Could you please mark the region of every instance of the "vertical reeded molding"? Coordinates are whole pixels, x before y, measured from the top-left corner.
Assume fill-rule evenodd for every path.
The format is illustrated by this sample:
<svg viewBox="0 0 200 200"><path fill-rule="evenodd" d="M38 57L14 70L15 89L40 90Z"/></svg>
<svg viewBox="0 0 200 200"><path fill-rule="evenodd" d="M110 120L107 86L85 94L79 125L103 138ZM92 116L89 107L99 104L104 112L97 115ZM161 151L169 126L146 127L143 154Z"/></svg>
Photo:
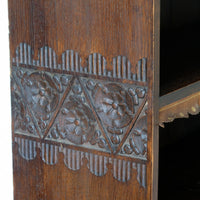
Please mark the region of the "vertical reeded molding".
<svg viewBox="0 0 200 200"><path fill-rule="evenodd" d="M160 0L153 0L153 80L152 78L153 83L153 87L152 96L153 94L152 103L153 108L152 111L152 162L152 177L152 181L151 186L152 184L151 193L152 191L151 199L153 200L157 200L158 198L158 170L159 150L159 121L159 106L158 108L159 102L159 80L160 74L159 76L160 66L159 52L160 46Z"/></svg>

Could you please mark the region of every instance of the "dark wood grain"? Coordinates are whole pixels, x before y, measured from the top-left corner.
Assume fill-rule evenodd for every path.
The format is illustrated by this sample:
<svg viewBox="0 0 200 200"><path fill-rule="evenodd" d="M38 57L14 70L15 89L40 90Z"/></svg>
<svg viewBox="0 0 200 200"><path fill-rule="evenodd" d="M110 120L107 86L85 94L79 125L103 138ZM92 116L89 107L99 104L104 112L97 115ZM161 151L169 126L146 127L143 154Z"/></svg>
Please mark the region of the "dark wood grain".
<svg viewBox="0 0 200 200"><path fill-rule="evenodd" d="M158 198L158 172L159 168L158 164L159 154L159 134L158 123L157 121L159 117L158 104L159 106L159 98L160 78L159 80L160 74L160 63L160 11L161 1L159 0L154 0L153 9L153 70L153 75L152 82L153 80L152 87L153 85L152 98L152 102L151 100L152 106L152 153L152 172L151 170L152 176L152 192L151 196L153 200Z"/></svg>
<svg viewBox="0 0 200 200"><path fill-rule="evenodd" d="M35 0L26 1L20 0L9 0L10 40L10 54L12 70L12 81L13 135L14 194L15 200L40 200L69 199L75 200L82 199L131 200L157 200L158 153L158 97L159 85L158 81L159 51L159 0L101 0L55 0L43 1ZM107 173L102 176L93 175L87 154L91 155L106 156L111 158L112 162L129 162L133 165L132 170L125 168L132 176L129 181L119 181L122 172L118 168L118 175L114 178L116 164L107 163ZM60 152L69 147L76 152L80 150L84 152L82 167L76 171L68 169L70 165L66 166L64 153L59 153L51 160L47 151L48 145L53 148L58 146ZM89 69L91 57L93 69L92 73L76 71L75 65L70 64L70 71L61 67L63 63L62 54L72 53L79 58L77 68ZM82 121L83 128L81 137L71 137L77 130L68 125L69 134L64 128L62 114L75 126L79 126ZM112 118L106 117L97 106L102 104L102 96L106 106L111 106L110 112L116 111L118 119L113 113ZM106 61L107 76L100 75L100 68L95 68L96 56L100 56L101 61ZM54 59L51 64L41 61L45 48L50 52L55 51L56 65ZM126 69L118 64L123 61L130 64L133 78L129 79L120 70ZM25 57L20 60L21 51L26 55L24 48L29 48L28 44L34 50L30 63ZM147 66L147 77L140 76L140 66ZM72 121L72 114L68 115L69 109L75 116L84 116L79 120ZM89 127L91 134L96 131L95 140L89 136L85 127ZM66 86L62 79L62 75L67 76L69 81ZM113 94L113 103L110 99L105 100L109 92ZM37 142L37 148L33 148L31 140ZM114 61L119 66L115 75ZM121 98L126 102L120 105ZM104 137L103 143L98 137ZM55 124L61 124L61 129ZM124 120L118 116L124 116ZM97 134L100 129L101 135Z"/></svg>

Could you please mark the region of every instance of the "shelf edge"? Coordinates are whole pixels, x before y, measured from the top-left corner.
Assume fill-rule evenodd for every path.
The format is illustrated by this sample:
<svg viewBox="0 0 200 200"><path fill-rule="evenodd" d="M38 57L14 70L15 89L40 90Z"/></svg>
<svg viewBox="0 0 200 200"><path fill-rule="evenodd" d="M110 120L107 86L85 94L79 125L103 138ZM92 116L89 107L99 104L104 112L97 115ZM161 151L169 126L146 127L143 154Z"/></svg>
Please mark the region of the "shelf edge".
<svg viewBox="0 0 200 200"><path fill-rule="evenodd" d="M194 83L175 91L168 94L160 97L159 102L159 125L164 128L164 123L172 122L173 121L178 118L188 118L189 114L194 115L200 113L200 81L198 81Z"/></svg>

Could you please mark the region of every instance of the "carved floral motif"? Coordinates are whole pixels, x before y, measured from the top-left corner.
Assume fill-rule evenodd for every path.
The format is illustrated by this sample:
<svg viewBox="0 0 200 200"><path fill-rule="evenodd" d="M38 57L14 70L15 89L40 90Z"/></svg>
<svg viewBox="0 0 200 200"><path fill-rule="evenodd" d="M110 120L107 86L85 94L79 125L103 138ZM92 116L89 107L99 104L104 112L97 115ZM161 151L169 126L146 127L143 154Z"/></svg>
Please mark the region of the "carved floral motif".
<svg viewBox="0 0 200 200"><path fill-rule="evenodd" d="M147 118L146 111L144 108L144 110L138 120L137 120L135 125L131 131L127 140L124 145L122 149L122 153L131 155L129 154L140 156L145 156L147 152L147 138L148 140L147 133Z"/></svg>
<svg viewBox="0 0 200 200"><path fill-rule="evenodd" d="M77 80L73 86L72 87L72 91L69 96L64 103L61 109L61 111L55 126L51 131L51 133L50 137L52 137L55 139L61 138L62 139L66 139L73 143L78 145L83 144L88 142L93 145L98 144L98 146L102 148L106 147L106 143L105 139L101 138L101 133L97 128L97 123L95 118L90 108L87 104L80 85Z"/></svg>
<svg viewBox="0 0 200 200"><path fill-rule="evenodd" d="M68 77L64 75L61 76L57 75L53 75L49 73L36 71L25 71L21 69L16 72L17 77L20 81L20 82L24 97L25 98L28 105L35 118L36 118L37 124L43 133L47 127L48 125L48 121L49 121L51 117L53 112L55 111L60 100L60 94L63 93L64 89L67 85L69 81Z"/></svg>
<svg viewBox="0 0 200 200"><path fill-rule="evenodd" d="M147 120L146 117L142 117L138 122L136 126L131 134L132 137L131 137L129 141L130 145L125 145L124 149L127 154L132 153L134 151L137 155L141 154L144 155L147 151L147 130L145 125L147 124L146 121Z"/></svg>
<svg viewBox="0 0 200 200"><path fill-rule="evenodd" d="M101 117L104 123L108 125L110 129L115 127L118 128L122 128L126 126L130 123L131 120L134 113L134 110L133 103L129 94L120 86L116 84L108 84L104 86L99 85L98 89L96 90L96 94L94 95L94 99L97 111Z"/></svg>
<svg viewBox="0 0 200 200"><path fill-rule="evenodd" d="M144 99L146 93L145 88L141 87L132 88L130 85L125 87L119 84L115 83L108 83L104 84L100 82L96 82L92 80L88 80L86 84L87 88L91 93L91 96L97 113L102 121L104 126L105 126L111 140L114 145L118 145L121 141L123 137L126 133L126 131L133 119L137 110L141 103L141 99Z"/></svg>
<svg viewBox="0 0 200 200"><path fill-rule="evenodd" d="M12 107L12 115L14 122L14 130L24 132L33 135L37 135L35 127L28 113L27 107L23 100L21 96L21 94L17 85L13 78L11 79L11 83Z"/></svg>
<svg viewBox="0 0 200 200"><path fill-rule="evenodd" d="M113 59L112 67L107 65L106 59L101 55L97 53L91 54L88 59L88 65L85 67L81 66L81 59L78 53L72 50L65 51L61 56L62 63L58 63L57 57L54 50L46 46L40 49L38 59L34 61L32 47L22 42L16 51L16 56L13 60L13 66L12 97L12 109L15 133L23 135L14 139L18 143L20 155L27 160L31 160L35 158L37 153L36 148L40 148L42 160L47 164L53 165L58 162L57 155L61 151L64 155L64 163L69 169L78 170L83 164L83 158L87 158L89 170L97 176L104 176L108 170L107 163L111 164L113 169L113 176L118 180L124 182L128 181L131 177L131 169L137 170L137 180L144 188L146 185L146 165L144 160L147 152L147 116L141 113L146 100L147 81L146 77L147 58L139 59L135 75L131 71L131 62L124 56L118 56ZM42 139L30 137L30 134L43 137ZM134 158L134 160L126 159L126 156ZM83 148L90 149L90 152L83 150ZM38 68L37 70L29 69L30 67ZM103 154L99 154L98 151L103 151ZM141 158L143 161L136 161Z"/></svg>

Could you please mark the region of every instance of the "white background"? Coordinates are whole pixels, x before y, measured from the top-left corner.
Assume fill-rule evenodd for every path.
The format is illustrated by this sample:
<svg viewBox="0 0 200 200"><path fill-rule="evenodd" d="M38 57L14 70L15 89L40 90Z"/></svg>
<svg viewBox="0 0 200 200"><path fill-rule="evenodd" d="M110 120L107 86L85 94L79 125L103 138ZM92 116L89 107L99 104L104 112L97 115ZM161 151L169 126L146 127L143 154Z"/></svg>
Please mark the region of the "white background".
<svg viewBox="0 0 200 200"><path fill-rule="evenodd" d="M9 51L8 18L8 13L7 0L0 0L0 199L5 200L13 200L13 192L12 169L12 155L11 151L12 147L11 136L11 124L10 91L10 80Z"/></svg>

